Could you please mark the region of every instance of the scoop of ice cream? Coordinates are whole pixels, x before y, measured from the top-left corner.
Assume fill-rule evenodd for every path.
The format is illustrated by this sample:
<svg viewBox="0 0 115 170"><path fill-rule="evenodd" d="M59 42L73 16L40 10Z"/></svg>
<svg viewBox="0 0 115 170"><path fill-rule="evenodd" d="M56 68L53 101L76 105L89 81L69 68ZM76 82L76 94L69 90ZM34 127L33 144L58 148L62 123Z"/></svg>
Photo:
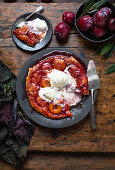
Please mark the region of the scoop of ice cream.
<svg viewBox="0 0 115 170"><path fill-rule="evenodd" d="M64 87L67 83L68 82L68 78L67 74L61 71L57 70L53 70L52 72L48 74L49 79L50 77L50 82L52 86L60 88Z"/></svg>
<svg viewBox="0 0 115 170"><path fill-rule="evenodd" d="M42 31L42 32L47 30L47 25L45 21L38 18L34 20L36 29L40 31Z"/></svg>
<svg viewBox="0 0 115 170"><path fill-rule="evenodd" d="M50 87L46 87L44 88L40 88L39 93L39 95L40 97L48 102L51 102L54 98L55 93L54 89L51 89Z"/></svg>

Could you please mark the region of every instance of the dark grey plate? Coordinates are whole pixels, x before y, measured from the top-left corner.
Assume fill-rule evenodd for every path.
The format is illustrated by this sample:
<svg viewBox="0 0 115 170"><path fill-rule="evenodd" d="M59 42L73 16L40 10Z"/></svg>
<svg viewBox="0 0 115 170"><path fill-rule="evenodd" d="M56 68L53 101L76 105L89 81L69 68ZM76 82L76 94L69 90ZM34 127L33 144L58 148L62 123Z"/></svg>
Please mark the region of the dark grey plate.
<svg viewBox="0 0 115 170"><path fill-rule="evenodd" d="M25 18L30 14L32 13L30 12L31 13L26 13L18 17L15 21L12 27L11 33L14 41L16 44L17 45L21 48L27 51L34 51L39 50L45 46L50 40L52 36L52 25L49 19L47 19L44 15L37 13L36 13L29 18L29 21L31 21L37 18L39 18L43 20L47 23L48 29L47 34L46 32L46 36L40 43L34 44L36 45L32 47L27 45L26 43L16 38L15 34L13 32L16 28L15 23L21 18Z"/></svg>
<svg viewBox="0 0 115 170"><path fill-rule="evenodd" d="M91 96L87 96L82 97L82 99L80 103L79 103L75 106L70 108L70 109L73 114L72 118L65 118L56 120L52 120L48 118L44 117L44 116L37 112L30 106L29 101L27 97L26 90L26 78L30 67L31 67L36 64L39 60L47 57L51 55L60 54L71 56L72 56L78 60L83 66L86 71L88 63L83 57L72 51L64 49L47 49L37 53L25 62L19 72L17 80L16 89L18 100L20 105L23 110L28 116L29 118L38 124L44 126L52 128L62 128L70 126L75 124L82 120L85 116L89 113L91 104ZM97 91L95 91L94 95L96 100Z"/></svg>

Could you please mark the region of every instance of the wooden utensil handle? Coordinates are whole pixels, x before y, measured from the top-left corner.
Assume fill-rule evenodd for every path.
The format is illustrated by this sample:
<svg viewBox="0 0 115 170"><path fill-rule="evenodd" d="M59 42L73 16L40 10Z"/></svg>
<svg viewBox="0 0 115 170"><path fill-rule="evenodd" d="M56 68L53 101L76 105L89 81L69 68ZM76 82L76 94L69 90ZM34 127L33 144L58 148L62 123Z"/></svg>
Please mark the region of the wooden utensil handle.
<svg viewBox="0 0 115 170"><path fill-rule="evenodd" d="M94 102L94 89L91 89L91 105L90 118L90 124L92 129L96 129L96 124L95 115Z"/></svg>

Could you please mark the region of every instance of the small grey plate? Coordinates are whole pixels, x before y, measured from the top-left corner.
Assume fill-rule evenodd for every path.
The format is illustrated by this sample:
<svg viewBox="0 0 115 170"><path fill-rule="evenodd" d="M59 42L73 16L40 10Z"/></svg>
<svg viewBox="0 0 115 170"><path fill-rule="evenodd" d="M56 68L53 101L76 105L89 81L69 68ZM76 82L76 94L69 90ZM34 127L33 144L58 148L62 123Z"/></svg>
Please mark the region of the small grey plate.
<svg viewBox="0 0 115 170"><path fill-rule="evenodd" d="M83 96L80 102L76 106L72 107L70 107L70 109L73 114L74 115L70 118L66 118L54 120L47 118L42 115L36 111L30 106L28 98L26 92L26 78L28 74L29 68L34 66L38 61L47 57L58 54L61 55L68 56L72 56L78 60L81 63L85 70L86 72L87 68L88 62L80 55L72 51L64 49L56 48L58 49L47 49L37 53L27 60L23 65L19 72L16 85L16 90L19 103L24 112L26 113L29 118L38 124L46 127L55 128L62 128L71 126L79 122L84 118L85 118L88 113L89 113L91 105L91 96ZM94 95L96 100L97 91L95 91Z"/></svg>
<svg viewBox="0 0 115 170"><path fill-rule="evenodd" d="M47 24L48 28L48 30L44 39L39 43L37 43L32 47L28 45L24 42L16 38L15 34L13 33L16 28L15 23L21 18L25 18L32 13L30 12L31 13L26 13L18 17L15 21L12 27L11 33L12 35L12 37L17 46L18 46L24 50L29 51L35 51L39 50L45 46L46 45L47 45L50 40L52 36L52 25L49 19L47 19L44 15L37 13L36 13L29 18L29 21L31 21L37 18L44 20Z"/></svg>

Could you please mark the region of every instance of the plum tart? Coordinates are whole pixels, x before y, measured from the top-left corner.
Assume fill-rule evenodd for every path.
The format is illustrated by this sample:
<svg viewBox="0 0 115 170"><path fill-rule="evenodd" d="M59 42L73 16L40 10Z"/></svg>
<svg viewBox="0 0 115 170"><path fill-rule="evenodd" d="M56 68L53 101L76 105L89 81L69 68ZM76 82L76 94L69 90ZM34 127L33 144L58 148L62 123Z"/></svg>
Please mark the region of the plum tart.
<svg viewBox="0 0 115 170"><path fill-rule="evenodd" d="M48 30L48 27L45 21L38 18L35 19L31 21L25 22L27 23L19 28L16 28L13 33L14 33L16 37L20 40L24 42L29 46L33 46L38 43L39 43L45 38L47 30Z"/></svg>
<svg viewBox="0 0 115 170"><path fill-rule="evenodd" d="M70 110L70 107L75 105L81 101L81 97L84 95L89 95L88 84L88 79L83 67L78 60L71 56L70 57L61 55L54 55L46 58L42 60L38 61L38 63L31 68L29 68L28 77L27 75L26 82L26 88L27 94L30 104L35 110L43 115L48 118L52 119L69 118L73 115Z"/></svg>

